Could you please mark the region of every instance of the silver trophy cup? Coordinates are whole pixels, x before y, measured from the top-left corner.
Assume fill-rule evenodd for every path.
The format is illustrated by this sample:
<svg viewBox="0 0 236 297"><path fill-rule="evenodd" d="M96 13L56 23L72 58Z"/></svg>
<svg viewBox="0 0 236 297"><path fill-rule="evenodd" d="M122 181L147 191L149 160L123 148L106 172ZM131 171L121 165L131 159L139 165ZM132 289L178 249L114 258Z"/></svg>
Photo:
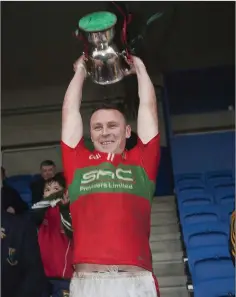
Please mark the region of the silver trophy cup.
<svg viewBox="0 0 236 297"><path fill-rule="evenodd" d="M114 27L116 23L117 19L115 15L109 12L96 12L83 17L79 22L79 31L76 33L81 35L86 43L86 47L87 53L85 53L87 58L86 62L87 70L89 76L93 82L102 85L107 85L115 83L120 81L127 75L131 74L131 70L130 67L126 61L125 54L119 52L116 46L113 42L115 31Z"/></svg>

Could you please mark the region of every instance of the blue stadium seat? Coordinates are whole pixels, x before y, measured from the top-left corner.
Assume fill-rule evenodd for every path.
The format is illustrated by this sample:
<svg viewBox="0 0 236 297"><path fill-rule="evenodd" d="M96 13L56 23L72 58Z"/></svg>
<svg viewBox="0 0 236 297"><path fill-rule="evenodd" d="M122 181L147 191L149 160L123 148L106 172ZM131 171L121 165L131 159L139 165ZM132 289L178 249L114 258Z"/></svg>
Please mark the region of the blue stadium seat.
<svg viewBox="0 0 236 297"><path fill-rule="evenodd" d="M183 207L179 209L180 213L180 220L183 227L186 224L191 224L207 222L216 222L220 221L222 217L221 216L220 207L217 205L198 205L194 206L189 206Z"/></svg>
<svg viewBox="0 0 236 297"><path fill-rule="evenodd" d="M233 203L226 205L222 205L220 206L221 216L221 220L227 222L225 223L230 224L230 220L232 213L233 212L235 208L235 204Z"/></svg>
<svg viewBox="0 0 236 297"><path fill-rule="evenodd" d="M17 183L16 181L14 184L13 182L10 186L15 189L18 193L27 192L29 187L29 186L30 185L19 182Z"/></svg>
<svg viewBox="0 0 236 297"><path fill-rule="evenodd" d="M230 278L215 279L206 281L199 283L194 286L194 297L234 297L235 295L235 278L233 277L228 277Z"/></svg>
<svg viewBox="0 0 236 297"><path fill-rule="evenodd" d="M217 186L228 184L233 182L233 178L232 171L228 170L224 171L218 171L214 172L206 173L206 183L209 187L214 188Z"/></svg>
<svg viewBox="0 0 236 297"><path fill-rule="evenodd" d="M183 234L185 245L187 249L187 250L198 247L218 245L218 246L223 245L228 245L229 235L229 225L225 223L219 222L205 222L207 223L203 223L188 225L184 225L183 228Z"/></svg>
<svg viewBox="0 0 236 297"><path fill-rule="evenodd" d="M27 194L31 194L31 190L29 186L25 186L27 187L22 187L22 191L18 192L21 194L23 193Z"/></svg>
<svg viewBox="0 0 236 297"><path fill-rule="evenodd" d="M232 184L223 185L215 187L214 192L215 198L215 202L219 204L227 204L234 203L235 199L235 185L231 183Z"/></svg>
<svg viewBox="0 0 236 297"><path fill-rule="evenodd" d="M205 191L195 192L185 192L178 194L178 204L180 208L187 206L202 205L214 204L214 199L212 195L205 193Z"/></svg>
<svg viewBox="0 0 236 297"><path fill-rule="evenodd" d="M183 174L175 175L174 179L175 183L175 188L177 189L181 189L179 188L185 187L189 185L193 186L204 185L204 178L202 174L194 173L191 173L187 174Z"/></svg>
<svg viewBox="0 0 236 297"><path fill-rule="evenodd" d="M205 177L206 181L208 181L215 178L228 177L232 179L233 174L232 170L223 170L219 171L213 171L207 172L205 173Z"/></svg>
<svg viewBox="0 0 236 297"><path fill-rule="evenodd" d="M19 192L19 193L23 192L27 191L26 190L29 186L32 179L32 176L30 175L20 175L16 176L13 176L6 179L6 184L10 186Z"/></svg>
<svg viewBox="0 0 236 297"><path fill-rule="evenodd" d="M6 182L9 184L16 182L20 182L20 181L25 183L29 183L32 179L32 175L17 175L13 176L6 178Z"/></svg>
<svg viewBox="0 0 236 297"><path fill-rule="evenodd" d="M207 187L209 187L209 188L214 190L217 187L222 186L226 186L230 184L232 184L233 180L230 178L226 177L222 177L220 178L219 178L212 180L211 181L207 183Z"/></svg>
<svg viewBox="0 0 236 297"><path fill-rule="evenodd" d="M187 173L185 174L181 174L175 175L174 179L175 179L176 184L177 184L183 180L187 180L192 181L190 180L194 181L192 180L199 181L204 181L204 176L202 174L198 173Z"/></svg>
<svg viewBox="0 0 236 297"><path fill-rule="evenodd" d="M177 196L184 193L194 195L192 194L206 193L207 191L205 185L197 185L191 186L193 185L189 185L184 187L183 187L179 189L176 188L176 192Z"/></svg>
<svg viewBox="0 0 236 297"><path fill-rule="evenodd" d="M32 204L32 197L31 192L23 192L25 193L21 193L20 195L22 199L26 204L27 202L27 204L30 208Z"/></svg>
<svg viewBox="0 0 236 297"><path fill-rule="evenodd" d="M177 193L178 192L185 190L183 189L194 188L203 188L204 190L205 186L205 183L204 185L203 181L196 179L183 179L178 182L177 181L175 188Z"/></svg>
<svg viewBox="0 0 236 297"><path fill-rule="evenodd" d="M193 284L194 285L203 281L214 279L218 279L231 277L235 277L235 272L231 257L229 253L228 245L224 246L216 246L197 248L188 250L188 261L189 269L191 273Z"/></svg>

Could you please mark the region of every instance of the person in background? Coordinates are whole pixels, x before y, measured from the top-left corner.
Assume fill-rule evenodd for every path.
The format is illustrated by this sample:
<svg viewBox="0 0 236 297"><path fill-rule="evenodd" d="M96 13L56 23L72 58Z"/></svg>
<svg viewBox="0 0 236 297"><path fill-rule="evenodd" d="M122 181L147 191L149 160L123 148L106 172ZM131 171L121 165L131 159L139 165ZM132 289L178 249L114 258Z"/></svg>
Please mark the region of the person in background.
<svg viewBox="0 0 236 297"><path fill-rule="evenodd" d="M1 208L8 212L16 215L21 214L27 211L28 210L28 206L21 198L19 193L13 188L6 183L6 173L5 169L1 166Z"/></svg>
<svg viewBox="0 0 236 297"><path fill-rule="evenodd" d="M6 297L41 297L46 280L43 268L38 242L36 226L29 221L29 216L25 215L16 216L9 213L2 209L1 214L1 296Z"/></svg>
<svg viewBox="0 0 236 297"><path fill-rule="evenodd" d="M45 181L53 177L55 177L54 176L56 172L56 167L55 163L51 160L44 160L40 165L40 167L41 177L33 182L32 182L30 186L32 194L32 205L38 202L42 199L43 196L44 186Z"/></svg>
<svg viewBox="0 0 236 297"><path fill-rule="evenodd" d="M38 227L38 238L44 269L48 282L44 292L43 297L64 297L69 296L69 284L73 273L72 260L72 241L66 236L68 229L72 232L69 210L69 204L68 193L66 190L66 185L65 180L62 174L58 173L53 177L45 181L43 197L40 202L37 203L32 206L32 215ZM67 215L67 219L65 219L66 213Z"/></svg>
<svg viewBox="0 0 236 297"><path fill-rule="evenodd" d="M231 216L230 225L230 231L229 248L230 252L234 267L235 265L235 253L236 249L235 232L235 210L234 210Z"/></svg>

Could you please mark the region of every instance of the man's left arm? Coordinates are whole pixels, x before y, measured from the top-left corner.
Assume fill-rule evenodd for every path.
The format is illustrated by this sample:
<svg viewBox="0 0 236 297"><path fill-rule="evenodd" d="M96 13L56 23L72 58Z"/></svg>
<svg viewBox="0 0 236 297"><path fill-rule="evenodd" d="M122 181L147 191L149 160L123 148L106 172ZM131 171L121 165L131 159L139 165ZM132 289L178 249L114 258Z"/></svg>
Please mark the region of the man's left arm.
<svg viewBox="0 0 236 297"><path fill-rule="evenodd" d="M138 149L140 158L142 165L146 172L150 180L152 180L155 184L156 180L160 158L160 138L158 129L158 125L157 102L154 87L143 63L139 58L133 56L133 66L137 75L138 84L139 104L137 124L138 142L136 148L136 152Z"/></svg>
<svg viewBox="0 0 236 297"><path fill-rule="evenodd" d="M22 245L20 259L22 262L24 278L22 280L21 286L18 291L16 297L41 297L42 295L45 284L45 276L38 243L37 232L36 227L33 223L26 219L26 222L24 226L25 229L22 241Z"/></svg>
<svg viewBox="0 0 236 297"><path fill-rule="evenodd" d="M133 62L138 82L139 107L138 111L138 115L137 128L138 136L143 144L147 144L151 140L158 134L158 122L157 105L157 101L154 87L150 78L146 70L146 68L142 61L138 57L133 57Z"/></svg>

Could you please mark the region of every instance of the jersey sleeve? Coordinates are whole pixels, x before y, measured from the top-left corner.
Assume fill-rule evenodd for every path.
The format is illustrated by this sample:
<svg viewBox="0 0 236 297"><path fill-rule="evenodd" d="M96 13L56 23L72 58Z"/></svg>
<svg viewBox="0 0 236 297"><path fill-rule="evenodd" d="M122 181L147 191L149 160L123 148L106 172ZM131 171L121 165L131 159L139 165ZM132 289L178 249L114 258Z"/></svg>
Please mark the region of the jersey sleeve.
<svg viewBox="0 0 236 297"><path fill-rule="evenodd" d="M131 154L135 155L138 157L139 161L146 172L150 180L156 182L156 179L158 171L160 160L160 134L158 133L155 137L150 140L147 144L144 144L138 137L138 141L136 146L131 150L132 152Z"/></svg>
<svg viewBox="0 0 236 297"><path fill-rule="evenodd" d="M84 167L83 166L83 160L85 160L87 156L89 156L90 151L86 148L84 143L84 139L82 138L75 148L72 148L67 145L62 141L61 142L62 161L64 174L67 184L67 185L71 184L76 169Z"/></svg>

